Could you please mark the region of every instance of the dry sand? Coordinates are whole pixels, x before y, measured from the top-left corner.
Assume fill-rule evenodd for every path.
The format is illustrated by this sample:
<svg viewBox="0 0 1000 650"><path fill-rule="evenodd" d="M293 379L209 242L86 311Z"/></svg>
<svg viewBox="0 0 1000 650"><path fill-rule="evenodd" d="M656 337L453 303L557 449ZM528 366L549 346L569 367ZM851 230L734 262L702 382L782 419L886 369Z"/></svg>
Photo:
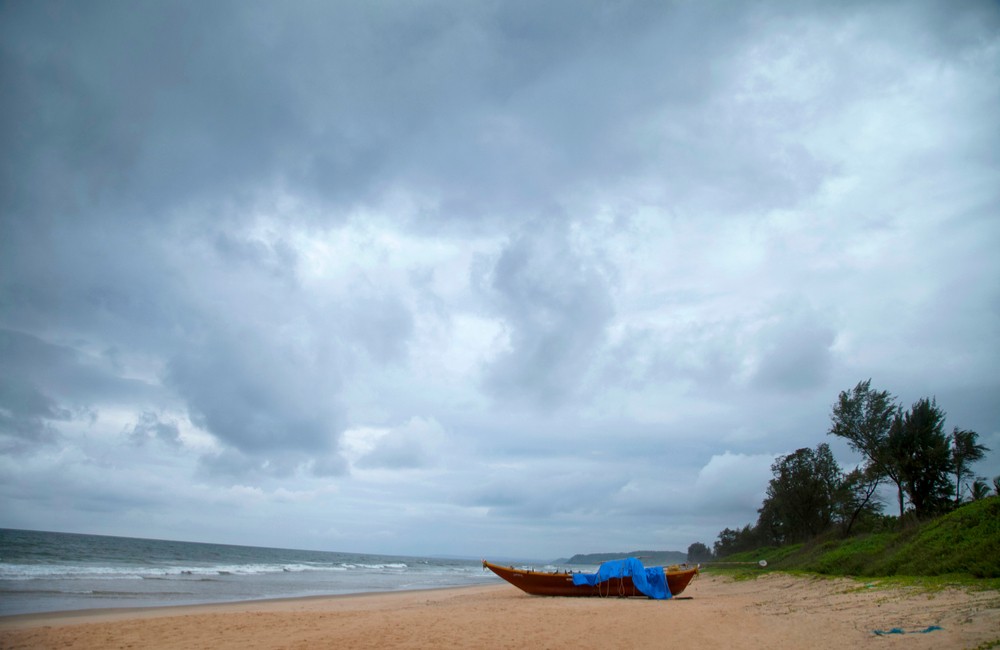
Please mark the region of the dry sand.
<svg viewBox="0 0 1000 650"><path fill-rule="evenodd" d="M681 598L668 601L637 599L554 598L529 596L508 585L202 606L0 617L0 648L7 650L22 648L175 648L179 649L314 648L709 648L984 648L1000 642L1000 591L947 590L930 593L915 589L891 588L843 579L802 578L776 573L741 582L717 575L702 575L692 582ZM879 636L872 631L899 628L907 633ZM942 630L917 632L938 625Z"/></svg>

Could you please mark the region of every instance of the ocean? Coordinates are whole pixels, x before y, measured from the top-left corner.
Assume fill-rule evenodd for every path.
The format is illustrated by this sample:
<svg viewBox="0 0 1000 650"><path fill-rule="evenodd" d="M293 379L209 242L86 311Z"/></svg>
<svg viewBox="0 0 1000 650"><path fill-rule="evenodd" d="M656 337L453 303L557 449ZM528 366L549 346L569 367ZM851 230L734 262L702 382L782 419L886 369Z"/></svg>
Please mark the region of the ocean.
<svg viewBox="0 0 1000 650"><path fill-rule="evenodd" d="M480 561L296 550L78 534L0 529L0 615L6 615L86 609L200 604L278 598L406 590L497 583L500 579L482 569Z"/></svg>

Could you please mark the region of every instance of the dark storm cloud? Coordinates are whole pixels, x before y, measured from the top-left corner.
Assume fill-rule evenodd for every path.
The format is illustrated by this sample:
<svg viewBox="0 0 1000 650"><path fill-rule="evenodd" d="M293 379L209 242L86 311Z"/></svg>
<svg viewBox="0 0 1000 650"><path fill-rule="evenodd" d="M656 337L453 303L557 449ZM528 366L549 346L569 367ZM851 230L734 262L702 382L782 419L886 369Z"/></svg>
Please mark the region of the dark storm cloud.
<svg viewBox="0 0 1000 650"><path fill-rule="evenodd" d="M37 387L23 380L23 379L0 378L0 437L0 446L3 452L18 452L35 448L39 444L50 444L58 440L58 434L51 422L70 420L71 412L59 407L53 399L40 391Z"/></svg>
<svg viewBox="0 0 1000 650"><path fill-rule="evenodd" d="M99 204L104 218L110 211L149 219L196 199L250 201L264 188L283 186L344 206L359 202L379 202L385 189L405 187L428 196L426 215L449 220L509 212L612 178L670 173L680 191L726 140L713 138L708 151L698 142L720 126L705 122L701 136L676 140L648 127L665 119L683 120L717 81L708 56L735 49L741 39L740 8L687 8L651 3L540 8L511 2L493 6L441 3L383 11L368 4L296 5L281 8L265 3L179 3L126 11L117 3L6 6L7 25L27 25L31 29L4 29L3 61L10 98L4 105L6 215L40 216L53 211L74 213ZM755 164L756 173L780 178L788 170ZM712 171L724 189L737 169ZM667 170L658 161L664 150L675 152ZM802 155L785 156L777 153L801 170Z"/></svg>
<svg viewBox="0 0 1000 650"><path fill-rule="evenodd" d="M159 391L143 382L119 377L107 357L84 353L68 346L50 344L32 335L0 328L0 356L3 360L3 370L0 376L0 433L8 450L29 451L39 444L50 444L58 441L60 425L74 421L89 422L94 420L96 406L100 403L130 403L156 399Z"/></svg>
<svg viewBox="0 0 1000 650"><path fill-rule="evenodd" d="M666 196L731 210L747 204L786 205L815 188L831 170L802 143L784 137L789 126L808 127L818 116L769 78L741 79L745 71L730 61L762 26L774 25L774 50L796 64L811 54L791 40L817 7L807 6L778 11L767 5L621 3L473 5L440 3L386 10L366 4L175 3L125 11L119 3L5 5L3 64L8 87L3 123L6 216L85 211L92 205L140 218L198 199L250 202L263 189L279 186L329 200L333 206L382 201L385 190L406 188L426 197L421 220L441 218L450 223L535 208L538 203L584 191L654 186ZM950 57L956 42L967 48L986 35L997 11L944 12L939 48ZM838 69L814 71L850 82L852 51ZM908 21L928 20L943 10L932 3ZM714 97L735 87L744 93L738 102ZM830 10L833 26L846 17Z"/></svg>
<svg viewBox="0 0 1000 650"><path fill-rule="evenodd" d="M8 6L5 13L15 22L32 25L31 31L5 29L4 65L13 71L14 101L8 103L5 135L19 164L11 167L12 207L19 213L34 216L41 210L75 211L99 203L106 209L129 209L132 218L149 216L163 207L245 175L252 161L273 158L272 137L286 121L268 116L268 87L253 87L256 76L238 73L257 64L255 51L229 49L225 32L242 21L225 22L215 8L181 3L150 8L146 11L122 11L122 5L106 3L85 7L64 3L43 5Z"/></svg>
<svg viewBox="0 0 1000 650"><path fill-rule="evenodd" d="M403 74L394 52L370 38L373 31L389 30L384 45L414 40L394 38L406 23L381 25L380 12L341 4L339 8L301 5L287 13L267 3L176 3L146 7L140 12L111 1L85 7L64 3L5 6L3 61L11 99L4 103L5 201L9 215L36 216L52 211L77 212L99 204L105 219L109 212L126 212L129 218L158 218L166 208L198 199L248 201L258 190L287 182L343 205L366 195L377 179L390 142L401 126L395 117L409 93L392 80Z"/></svg>

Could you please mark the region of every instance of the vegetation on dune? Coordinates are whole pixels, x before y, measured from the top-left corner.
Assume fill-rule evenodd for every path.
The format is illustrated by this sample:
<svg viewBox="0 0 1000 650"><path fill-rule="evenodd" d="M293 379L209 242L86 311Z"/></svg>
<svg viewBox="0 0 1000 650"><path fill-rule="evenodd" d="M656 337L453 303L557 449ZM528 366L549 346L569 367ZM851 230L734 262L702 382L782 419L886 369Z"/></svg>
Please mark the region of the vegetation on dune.
<svg viewBox="0 0 1000 650"><path fill-rule="evenodd" d="M1000 583L1000 476L993 480L994 497L985 478L975 476L970 467L990 450L978 443L977 433L955 427L951 434L944 433L945 414L933 398L919 400L905 412L888 392L871 389L870 379L841 394L832 409L830 434L842 438L864 459L859 467L844 474L825 443L777 458L772 467L772 477L756 523L721 531L708 558L704 544L696 543L689 548L689 560L714 561L714 566L747 567L764 558L770 568L807 571L826 575L885 576L963 576ZM893 486L899 516L883 515L877 489L884 484Z"/></svg>
<svg viewBox="0 0 1000 650"><path fill-rule="evenodd" d="M965 504L953 512L926 522L914 524L900 531L858 535L850 538L818 538L809 542L779 547L765 547L731 555L717 565L708 564L708 569L735 567L742 574L760 574L754 563L766 559L768 570L803 571L834 576L878 577L903 576L942 577L952 581L973 578L987 581L993 588L1000 588L1000 496L991 497Z"/></svg>

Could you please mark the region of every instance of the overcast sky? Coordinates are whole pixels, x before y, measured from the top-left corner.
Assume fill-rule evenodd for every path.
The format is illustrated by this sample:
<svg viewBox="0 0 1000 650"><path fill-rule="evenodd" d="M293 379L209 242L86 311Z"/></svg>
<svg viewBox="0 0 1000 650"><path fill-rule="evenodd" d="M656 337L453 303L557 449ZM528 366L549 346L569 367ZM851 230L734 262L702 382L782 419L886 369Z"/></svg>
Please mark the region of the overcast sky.
<svg viewBox="0 0 1000 650"><path fill-rule="evenodd" d="M826 431L837 394L868 378L907 405L932 395L947 414L946 427L973 429L994 452L974 469L989 478L1000 473L1000 15L995 2L593 2L567 1L215 2L8 2L0 5L0 526L343 551L550 558L577 553L712 545L720 530L755 521L775 456L828 441L845 469L860 460Z"/></svg>

